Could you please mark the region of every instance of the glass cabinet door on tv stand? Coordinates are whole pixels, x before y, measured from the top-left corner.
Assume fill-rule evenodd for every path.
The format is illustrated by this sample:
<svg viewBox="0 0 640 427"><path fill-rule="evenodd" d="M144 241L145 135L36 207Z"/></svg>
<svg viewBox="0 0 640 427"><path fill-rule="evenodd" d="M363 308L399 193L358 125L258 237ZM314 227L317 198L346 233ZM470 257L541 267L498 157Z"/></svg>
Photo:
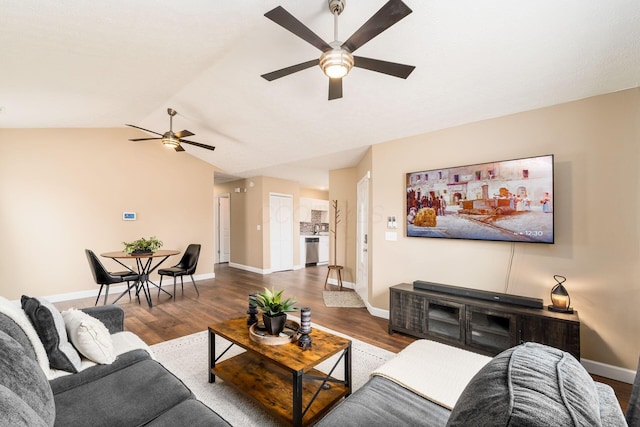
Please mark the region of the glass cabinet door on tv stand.
<svg viewBox="0 0 640 427"><path fill-rule="evenodd" d="M489 310L477 307L467 306L467 314L466 345L493 353L498 353L517 344L516 325L516 316L511 314L494 310Z"/></svg>
<svg viewBox="0 0 640 427"><path fill-rule="evenodd" d="M436 334L446 339L450 339L459 341L463 335L463 319L464 305L456 303L438 300L427 299L427 330L429 333Z"/></svg>

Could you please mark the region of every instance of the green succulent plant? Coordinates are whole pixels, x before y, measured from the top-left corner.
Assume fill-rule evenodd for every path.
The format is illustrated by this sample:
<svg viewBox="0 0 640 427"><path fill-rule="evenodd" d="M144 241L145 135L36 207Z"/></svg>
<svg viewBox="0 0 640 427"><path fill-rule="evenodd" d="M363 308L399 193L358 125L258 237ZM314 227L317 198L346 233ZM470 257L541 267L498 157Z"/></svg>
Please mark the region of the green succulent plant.
<svg viewBox="0 0 640 427"><path fill-rule="evenodd" d="M135 251L149 251L154 252L163 246L163 242L157 239L156 236L153 236L148 239L142 238L129 243L123 241L124 247L124 252L129 254Z"/></svg>
<svg viewBox="0 0 640 427"><path fill-rule="evenodd" d="M297 310L294 306L297 302L294 297L283 300L282 297L284 290L276 291L272 288L271 290L265 287L263 292L259 292L255 294L255 305L271 316L279 314L279 313L292 312Z"/></svg>

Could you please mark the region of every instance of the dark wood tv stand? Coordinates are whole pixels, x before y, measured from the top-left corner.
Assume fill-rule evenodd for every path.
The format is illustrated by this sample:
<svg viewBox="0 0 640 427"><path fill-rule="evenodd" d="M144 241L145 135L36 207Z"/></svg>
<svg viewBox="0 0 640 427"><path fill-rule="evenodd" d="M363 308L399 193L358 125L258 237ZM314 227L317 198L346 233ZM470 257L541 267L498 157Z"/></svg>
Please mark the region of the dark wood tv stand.
<svg viewBox="0 0 640 427"><path fill-rule="evenodd" d="M580 359L580 323L577 311L571 314L552 312L545 308L539 309L417 289L411 284L404 283L390 287L390 301L389 334L400 332L421 338L426 338L472 351L493 356L508 348L527 341L532 341L552 346L570 353Z"/></svg>

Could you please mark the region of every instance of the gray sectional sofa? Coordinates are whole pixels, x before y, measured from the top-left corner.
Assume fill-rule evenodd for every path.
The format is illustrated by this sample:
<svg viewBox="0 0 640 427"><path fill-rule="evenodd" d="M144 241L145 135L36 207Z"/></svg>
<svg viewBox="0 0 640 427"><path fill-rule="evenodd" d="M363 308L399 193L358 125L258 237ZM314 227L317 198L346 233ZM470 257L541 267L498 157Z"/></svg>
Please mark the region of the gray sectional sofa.
<svg viewBox="0 0 640 427"><path fill-rule="evenodd" d="M41 331L36 325L48 321L48 312L35 299L23 298L23 311L0 296L0 425L5 426L230 426L225 420L198 400L182 382L152 358L144 347L122 351L113 362L84 366L75 373L62 373L49 369L49 364L64 366L69 363L57 331ZM595 382L574 357L557 349L534 343L526 343L505 351L487 362L483 360L462 384L469 382L449 409L394 378L374 374L366 384L338 405L317 423L317 427L350 426L566 426L627 426L640 426L640 378L636 377L626 421L613 390L607 385ZM102 321L112 336L124 333L124 311L118 306L102 306L81 310ZM421 347L411 345L399 354L412 352ZM420 370L420 363L411 363L410 369ZM43 356L48 366L43 366Z"/></svg>
<svg viewBox="0 0 640 427"><path fill-rule="evenodd" d="M386 377L374 376L362 387L337 406L317 424L318 427L347 426L518 426L628 426L612 387L594 381L578 361L569 354L554 348L534 343L526 343L505 351L490 360L470 381L451 410L439 405ZM635 416L629 418L629 425L638 426L639 419ZM629 408L637 408L637 390Z"/></svg>
<svg viewBox="0 0 640 427"><path fill-rule="evenodd" d="M229 426L227 422L209 408L200 402L182 382L152 358L145 349L137 349L121 353L111 364L99 364L85 368L75 373L66 374L50 379L38 359L37 348L32 343L33 333L23 321L6 307L7 300L3 299L5 311L0 310L0 425L15 426L174 426L178 425L201 426ZM82 310L99 319L113 335L124 330L124 311L116 306L93 307Z"/></svg>

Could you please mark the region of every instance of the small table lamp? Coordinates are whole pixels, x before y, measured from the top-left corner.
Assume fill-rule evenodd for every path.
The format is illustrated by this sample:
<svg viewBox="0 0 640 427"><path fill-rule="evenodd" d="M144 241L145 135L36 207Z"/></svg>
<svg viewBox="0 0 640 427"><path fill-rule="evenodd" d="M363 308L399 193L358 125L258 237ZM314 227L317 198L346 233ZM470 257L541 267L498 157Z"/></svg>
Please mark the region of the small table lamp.
<svg viewBox="0 0 640 427"><path fill-rule="evenodd" d="M552 304L547 307L551 311L566 313L573 313L573 308L570 307L570 297L566 289L562 284L566 281L566 277L558 275L554 275L554 279L556 280L557 284L552 288L551 293L551 300Z"/></svg>

